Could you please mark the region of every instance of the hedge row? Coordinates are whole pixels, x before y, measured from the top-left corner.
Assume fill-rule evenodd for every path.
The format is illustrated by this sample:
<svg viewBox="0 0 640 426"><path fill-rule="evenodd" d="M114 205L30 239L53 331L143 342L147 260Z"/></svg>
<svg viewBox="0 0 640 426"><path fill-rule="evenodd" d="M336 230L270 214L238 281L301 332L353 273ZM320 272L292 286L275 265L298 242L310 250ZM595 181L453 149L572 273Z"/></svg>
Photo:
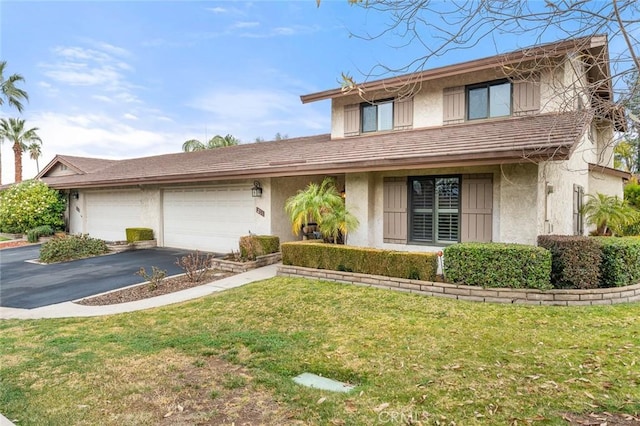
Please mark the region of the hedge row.
<svg viewBox="0 0 640 426"><path fill-rule="evenodd" d="M550 281L551 269L551 255L549 251L540 247L516 244L488 243L461 243L446 247L444 251L444 273L446 280L458 284L486 287L519 288L539 289L543 290L552 288Z"/></svg>
<svg viewBox="0 0 640 426"><path fill-rule="evenodd" d="M571 288L584 289L599 288L601 281L601 273L600 266L603 257L599 242L595 239L584 236L543 235L538 237L538 245L549 250L552 256L551 282L554 288Z"/></svg>
<svg viewBox="0 0 640 426"><path fill-rule="evenodd" d="M320 269L351 272L428 281L435 281L437 269L437 254L432 252L405 252L311 242L289 242L281 244L282 258L283 264Z"/></svg>
<svg viewBox="0 0 640 426"><path fill-rule="evenodd" d="M251 235L240 237L239 245L240 249L240 254L242 258L247 258L254 259L258 256L280 252L280 242L279 237L272 235L255 235L251 234Z"/></svg>
<svg viewBox="0 0 640 426"><path fill-rule="evenodd" d="M125 231L126 235L126 239L129 243L137 241L148 241L154 239L153 230L149 228L126 228Z"/></svg>
<svg viewBox="0 0 640 426"><path fill-rule="evenodd" d="M622 238L606 237L597 237L596 239L600 244L602 252L602 261L600 265L601 279L602 287L621 287L636 284L640 282L640 237L626 237Z"/></svg>
<svg viewBox="0 0 640 426"><path fill-rule="evenodd" d="M55 237L41 246L39 260L44 263L50 263L66 261L78 259L108 253L108 248L106 244L103 240L92 238L87 235L70 235L66 236Z"/></svg>

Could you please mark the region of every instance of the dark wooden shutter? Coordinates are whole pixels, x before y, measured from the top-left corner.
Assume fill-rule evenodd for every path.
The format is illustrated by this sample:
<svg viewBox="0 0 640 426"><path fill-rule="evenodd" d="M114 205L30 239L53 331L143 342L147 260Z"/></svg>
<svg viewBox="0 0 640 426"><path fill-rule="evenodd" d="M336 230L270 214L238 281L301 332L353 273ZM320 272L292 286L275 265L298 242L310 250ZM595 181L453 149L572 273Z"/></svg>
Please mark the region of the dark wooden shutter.
<svg viewBox="0 0 640 426"><path fill-rule="evenodd" d="M457 87L445 88L443 92L443 124L455 124L464 122L466 113L465 102L465 86L459 86Z"/></svg>
<svg viewBox="0 0 640 426"><path fill-rule="evenodd" d="M573 235L583 235L584 229L583 216L581 212L583 204L584 196L584 189L582 186L574 184L573 187Z"/></svg>
<svg viewBox="0 0 640 426"><path fill-rule="evenodd" d="M386 243L395 243L406 244L407 240L407 189L406 178L385 178L384 182L383 207L383 241Z"/></svg>
<svg viewBox="0 0 640 426"><path fill-rule="evenodd" d="M535 81L518 81L513 83L513 114L518 116L532 114L539 112L540 106L540 87L539 82L534 80Z"/></svg>
<svg viewBox="0 0 640 426"><path fill-rule="evenodd" d="M394 130L400 130L411 129L413 126L413 97L397 99L394 102Z"/></svg>
<svg viewBox="0 0 640 426"><path fill-rule="evenodd" d="M467 177L463 175L461 189L462 203L461 204L462 213L461 242L487 242L492 241L492 197L493 191L492 178L471 175Z"/></svg>
<svg viewBox="0 0 640 426"><path fill-rule="evenodd" d="M355 136L360 134L360 104L352 104L344 106L344 136Z"/></svg>

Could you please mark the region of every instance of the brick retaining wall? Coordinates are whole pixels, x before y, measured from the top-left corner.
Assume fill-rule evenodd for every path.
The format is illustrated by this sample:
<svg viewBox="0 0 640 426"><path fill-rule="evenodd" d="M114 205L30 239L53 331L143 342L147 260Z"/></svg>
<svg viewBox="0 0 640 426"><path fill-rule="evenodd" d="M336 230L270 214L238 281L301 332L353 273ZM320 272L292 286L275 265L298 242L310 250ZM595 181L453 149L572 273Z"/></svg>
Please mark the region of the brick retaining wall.
<svg viewBox="0 0 640 426"><path fill-rule="evenodd" d="M212 259L211 264L212 268L224 271L238 273L246 272L246 271L273 264L281 261L282 257L282 253L278 252L276 253L260 256L259 255L255 261L247 262L238 262L220 259Z"/></svg>
<svg viewBox="0 0 640 426"><path fill-rule="evenodd" d="M640 301L640 283L631 286L623 287L583 290L549 290L545 291L530 289L488 288L407 279L374 275L317 269L285 265L280 265L278 269L278 276L301 277L395 290L424 295L479 302L508 303L539 305L575 306L586 305L605 305Z"/></svg>

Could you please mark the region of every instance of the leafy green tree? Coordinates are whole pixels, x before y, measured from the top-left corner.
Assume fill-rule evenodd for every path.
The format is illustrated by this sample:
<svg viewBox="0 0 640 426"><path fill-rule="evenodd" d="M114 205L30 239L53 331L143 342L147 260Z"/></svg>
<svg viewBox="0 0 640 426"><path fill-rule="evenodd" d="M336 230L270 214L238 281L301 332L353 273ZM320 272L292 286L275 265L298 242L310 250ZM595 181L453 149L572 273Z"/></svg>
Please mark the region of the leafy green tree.
<svg viewBox="0 0 640 426"><path fill-rule="evenodd" d="M638 212L627 204L625 201L616 196L609 196L598 192L596 195L590 194L587 195L588 200L584 205L581 212L586 216L587 223L596 226L596 235L620 235L624 234L624 227L634 222L637 217Z"/></svg>
<svg viewBox="0 0 640 426"><path fill-rule="evenodd" d="M640 183L638 183L637 179L632 179L624 188L624 200L631 206L639 210L640 210Z"/></svg>
<svg viewBox="0 0 640 426"><path fill-rule="evenodd" d="M21 113L23 109L22 101L28 101L28 93L20 88L15 84L24 82L24 78L19 74L12 74L5 79L4 74L7 63L6 61L0 61L0 105L2 105L6 102L10 106L14 107Z"/></svg>
<svg viewBox="0 0 640 426"><path fill-rule="evenodd" d="M29 143L43 143L37 134L38 128L24 129L25 120L12 118L2 118L0 121L0 141L8 140L8 141L13 143L12 149L13 149L15 160L15 183L18 183L22 181L22 154L27 148Z"/></svg>
<svg viewBox="0 0 640 426"><path fill-rule="evenodd" d="M340 233L344 235L358 226L358 220L346 210L343 199L338 191L332 178L325 178L321 184L311 183L303 190L288 199L285 204L285 209L291 220L293 233L298 236L302 228L312 222L317 223L321 233L336 242Z"/></svg>
<svg viewBox="0 0 640 426"><path fill-rule="evenodd" d="M635 168L636 164L636 158L637 150L634 144L627 140L623 140L618 142L614 148L614 167L618 169L624 170L630 172Z"/></svg>
<svg viewBox="0 0 640 426"><path fill-rule="evenodd" d="M22 233L39 226L48 225L55 229L63 229L64 225L63 215L66 205L64 198L57 190L48 187L44 182L35 180L29 180L13 185L5 191L0 192L0 232L17 233Z"/></svg>
<svg viewBox="0 0 640 426"><path fill-rule="evenodd" d="M182 150L185 152L191 152L212 149L223 147L239 145L240 140L229 134L225 136L217 135L211 138L206 144L196 139L193 139L185 141L182 146Z"/></svg>

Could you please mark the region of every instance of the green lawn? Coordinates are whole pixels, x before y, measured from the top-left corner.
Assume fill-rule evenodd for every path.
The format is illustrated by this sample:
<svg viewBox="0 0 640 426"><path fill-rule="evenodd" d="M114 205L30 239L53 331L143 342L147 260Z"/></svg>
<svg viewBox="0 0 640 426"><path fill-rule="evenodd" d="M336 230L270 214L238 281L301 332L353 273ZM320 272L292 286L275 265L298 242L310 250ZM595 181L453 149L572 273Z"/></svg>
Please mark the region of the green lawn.
<svg viewBox="0 0 640 426"><path fill-rule="evenodd" d="M311 280L275 278L195 301L143 312L101 318L0 322L0 412L22 425L161 424L242 423L244 416L262 414L253 423L340 425L399 424L420 420L425 424L551 424L564 424L562 413L616 412L633 414L640 412L640 304L599 307L540 307L471 303ZM358 385L350 394L337 394L299 387L289 379L303 372L311 372Z"/></svg>

